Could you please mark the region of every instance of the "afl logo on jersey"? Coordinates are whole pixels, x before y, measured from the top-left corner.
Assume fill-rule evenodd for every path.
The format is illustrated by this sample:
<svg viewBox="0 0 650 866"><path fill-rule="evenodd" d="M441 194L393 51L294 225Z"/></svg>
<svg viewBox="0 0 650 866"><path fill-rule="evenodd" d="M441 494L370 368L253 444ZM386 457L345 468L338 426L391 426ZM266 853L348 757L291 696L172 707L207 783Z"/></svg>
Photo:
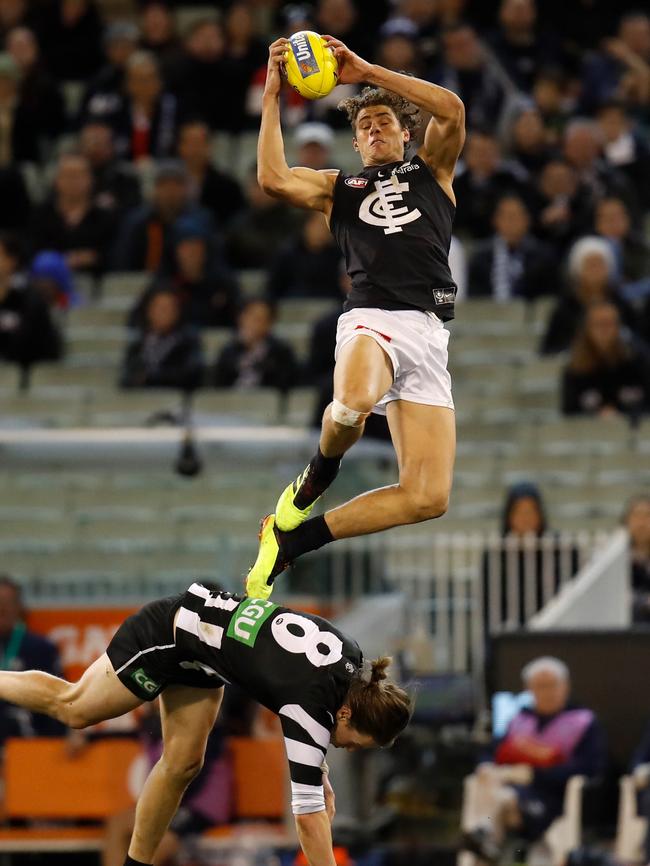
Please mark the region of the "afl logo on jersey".
<svg viewBox="0 0 650 866"><path fill-rule="evenodd" d="M351 187L361 189L366 187L369 181L365 178L357 177L348 177L344 180L345 184Z"/></svg>
<svg viewBox="0 0 650 866"><path fill-rule="evenodd" d="M398 182L394 175L390 179L374 182L375 192L369 193L362 202L359 211L359 218L367 224L382 227L386 235L401 232L403 225L410 223L420 218L421 212L416 208L412 210L403 205L403 193L409 191L409 182Z"/></svg>

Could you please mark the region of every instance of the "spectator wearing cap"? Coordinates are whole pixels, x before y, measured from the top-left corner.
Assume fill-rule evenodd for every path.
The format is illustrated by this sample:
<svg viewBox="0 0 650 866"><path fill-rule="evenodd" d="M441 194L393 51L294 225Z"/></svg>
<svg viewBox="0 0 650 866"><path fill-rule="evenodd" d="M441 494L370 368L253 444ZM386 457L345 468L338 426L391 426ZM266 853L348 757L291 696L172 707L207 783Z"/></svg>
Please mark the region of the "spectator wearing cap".
<svg viewBox="0 0 650 866"><path fill-rule="evenodd" d="M287 298L337 298L341 255L322 213L312 211L306 218L299 235L285 244L270 267L267 289L269 296L275 301Z"/></svg>
<svg viewBox="0 0 650 866"><path fill-rule="evenodd" d="M31 287L24 273L24 254L18 237L4 233L0 238L0 359L27 367L37 362L59 360L63 354L63 342L46 302L37 291Z"/></svg>
<svg viewBox="0 0 650 866"><path fill-rule="evenodd" d="M650 209L650 146L639 128L635 126L624 104L615 100L602 105L598 111L596 120L602 134L603 144L603 156L606 163L624 174L631 185L638 193L642 205L645 210Z"/></svg>
<svg viewBox="0 0 650 866"><path fill-rule="evenodd" d="M58 161L52 192L49 198L35 210L32 231L35 250L54 250L64 253L69 266L74 271L83 272L98 276L105 270L107 263L107 253L113 241L115 230L115 224L112 215L96 205L93 199L93 178L88 160L79 153L62 154Z"/></svg>
<svg viewBox="0 0 650 866"><path fill-rule="evenodd" d="M613 99L624 100L642 114L650 98L650 15L640 7L622 16L616 36L605 39L601 50L588 57L584 66L581 93L581 108L584 113L590 114L606 101Z"/></svg>
<svg viewBox="0 0 650 866"><path fill-rule="evenodd" d="M175 160L163 160L157 167L150 201L130 211L123 221L113 256L113 269L120 271L145 271L154 274L160 271L167 272L173 268L174 231L176 222L181 216L193 215L205 225L207 234L214 235L215 231L213 220L209 212L195 204L191 195L190 177L182 162Z"/></svg>
<svg viewBox="0 0 650 866"><path fill-rule="evenodd" d="M80 111L82 122L88 118L109 116L120 109L126 68L128 61L138 48L139 30L130 20L117 20L107 25L103 38L104 50L106 62L86 85Z"/></svg>
<svg viewBox="0 0 650 866"><path fill-rule="evenodd" d="M64 256L60 253L46 250L38 253L34 258L29 269L29 280L31 287L41 295L51 309L64 311L76 306L81 302L75 290L73 275Z"/></svg>
<svg viewBox="0 0 650 866"><path fill-rule="evenodd" d="M114 132L117 156L135 161L166 158L173 155L179 116L179 108L176 96L164 90L159 65L155 55L142 51L135 51L125 64L125 76L122 93L117 101L96 102L89 105L85 120L100 120L110 125Z"/></svg>
<svg viewBox="0 0 650 866"><path fill-rule="evenodd" d="M151 294L147 300L142 329L134 335L127 348L123 362L120 377L120 387L125 388L178 388L184 390L193 390L201 384L203 373L203 360L200 341L194 329L183 321L178 296L172 291L162 289Z"/></svg>
<svg viewBox="0 0 650 866"><path fill-rule="evenodd" d="M213 163L211 157L211 138L209 126L201 120L193 120L182 125L179 131L178 142L178 156L183 162L194 185L199 203L213 215L216 223L220 228L227 226L230 222L245 206L244 196L240 185L233 175L220 171Z"/></svg>
<svg viewBox="0 0 650 866"><path fill-rule="evenodd" d="M29 126L36 131L40 139L50 142L64 131L65 115L63 99L59 88L52 80L43 66L39 44L34 31L26 27L16 27L8 33L5 42L6 49L18 68L20 79L19 98L24 116L29 119Z"/></svg>
<svg viewBox="0 0 650 866"><path fill-rule="evenodd" d="M530 93L532 89L536 72L540 67L563 66L563 59L560 44L550 33L540 28L538 21L538 12L535 0L501 0L498 13L498 28L489 36L489 44L511 80L519 90Z"/></svg>
<svg viewBox="0 0 650 866"><path fill-rule="evenodd" d="M572 344L585 318L586 312L590 305L596 302L609 301L617 307L622 323L633 331L639 327L638 317L633 309L620 295L616 278L616 265L611 245L603 238L588 236L575 241L569 252L567 266L568 282L565 290L558 300L551 314L548 325L540 346L541 354L553 354L567 350Z"/></svg>
<svg viewBox="0 0 650 866"><path fill-rule="evenodd" d="M97 121L85 124L79 134L79 148L81 153L88 161L92 170L94 199L96 206L120 218L130 209L141 203L140 181L132 164L117 158L113 133L111 127L104 123Z"/></svg>
<svg viewBox="0 0 650 866"><path fill-rule="evenodd" d="M334 133L327 124L318 122L304 122L297 127L294 134L294 141L296 148L296 156L295 161L296 165L317 170L332 168L334 160L332 153L332 148L334 141Z"/></svg>
<svg viewBox="0 0 650 866"><path fill-rule="evenodd" d="M43 4L39 16L39 31L42 37L42 44L48 70L59 81L85 81L98 71L102 57L102 22L94 0L63 0L63 2Z"/></svg>
<svg viewBox="0 0 650 866"><path fill-rule="evenodd" d="M26 161L37 162L40 155L37 119L27 109L20 99L20 72L13 58L7 53L1 52L0 57L0 167L7 167L12 164Z"/></svg>
<svg viewBox="0 0 650 866"><path fill-rule="evenodd" d="M650 277L650 246L644 238L642 233L634 232L628 209L624 201L615 197L606 197L597 202L594 224L596 234L608 241L611 245L615 260L617 277L623 283Z"/></svg>
<svg viewBox="0 0 650 866"><path fill-rule="evenodd" d="M215 240L204 220L192 213L180 217L174 225L173 234L174 242L172 267L169 271L157 274L153 284L136 304L129 317L129 325L134 326L141 325L148 298L161 286L173 291L179 302L183 320L198 328L211 327L226 327L234 325L238 304L238 286L234 275L225 266L216 247Z"/></svg>
<svg viewBox="0 0 650 866"><path fill-rule="evenodd" d="M479 128L493 130L498 128L508 92L512 89L512 85L505 74L489 56L482 45L474 28L469 23L460 23L447 28L442 35L442 60L433 73L433 80L438 84L456 93L462 100L465 106L467 125L469 129Z"/></svg>
<svg viewBox="0 0 650 866"><path fill-rule="evenodd" d="M463 166L454 182L457 204L455 223L455 230L460 233L465 233L476 239L487 238L493 231L492 220L497 201L504 195L510 193L525 196L530 193L525 175L517 166L502 159L501 149L496 136L484 130L475 130L469 134L463 154Z"/></svg>
<svg viewBox="0 0 650 866"><path fill-rule="evenodd" d="M626 415L634 419L650 410L650 392L647 360L626 340L622 331L619 311L612 303L601 301L590 305L585 314L584 321L571 348L570 360L563 374L562 387L562 411L568 415L596 415L602 417Z"/></svg>
<svg viewBox="0 0 650 866"><path fill-rule="evenodd" d="M376 62L388 69L409 74L419 77L424 75L424 63L418 40L418 27L407 18L395 18L389 20L379 30L379 42L376 49Z"/></svg>
<svg viewBox="0 0 650 866"><path fill-rule="evenodd" d="M558 277L550 249L530 234L530 215L524 202L516 196L504 196L497 205L494 216L494 234L492 239L477 244L470 260L468 287L468 297L488 296L498 301L506 301L516 297L532 300L543 295L556 294L558 286Z"/></svg>
<svg viewBox="0 0 650 866"><path fill-rule="evenodd" d="M251 388L267 387L286 392L299 381L299 369L292 347L272 333L275 317L275 308L268 300L254 298L246 301L241 308L237 318L237 333L235 338L222 349L216 361L213 377L214 387Z"/></svg>
<svg viewBox="0 0 650 866"><path fill-rule="evenodd" d="M303 218L299 211L266 194L257 183L257 166L253 165L249 172L245 191L247 206L231 223L226 236L226 250L229 263L236 268L264 268L269 267L286 238L294 236L301 226Z"/></svg>

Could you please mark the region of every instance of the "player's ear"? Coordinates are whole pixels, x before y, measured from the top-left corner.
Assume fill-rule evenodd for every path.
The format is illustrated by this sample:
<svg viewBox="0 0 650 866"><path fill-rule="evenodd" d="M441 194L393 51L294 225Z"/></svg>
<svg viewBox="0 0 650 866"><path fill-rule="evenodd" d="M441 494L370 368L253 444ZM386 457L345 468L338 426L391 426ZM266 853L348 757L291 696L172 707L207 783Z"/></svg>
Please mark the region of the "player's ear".
<svg viewBox="0 0 650 866"><path fill-rule="evenodd" d="M349 720L351 716L351 711L349 706L343 705L338 709L336 716L337 720Z"/></svg>
<svg viewBox="0 0 650 866"><path fill-rule="evenodd" d="M408 143L411 139L411 137L410 130L407 128L403 128L402 132L403 136L403 139L404 143Z"/></svg>
<svg viewBox="0 0 650 866"><path fill-rule="evenodd" d="M358 152L359 150L358 142L356 136L354 136L352 141L354 150Z"/></svg>

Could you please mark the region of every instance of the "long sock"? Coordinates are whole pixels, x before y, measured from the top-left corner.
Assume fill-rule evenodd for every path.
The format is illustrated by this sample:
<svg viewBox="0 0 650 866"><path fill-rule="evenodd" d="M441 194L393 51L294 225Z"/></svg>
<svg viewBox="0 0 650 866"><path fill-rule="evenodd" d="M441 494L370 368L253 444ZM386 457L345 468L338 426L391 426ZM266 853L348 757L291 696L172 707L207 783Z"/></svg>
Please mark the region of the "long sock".
<svg viewBox="0 0 650 866"><path fill-rule="evenodd" d="M124 866L152 866L152 864L146 864L136 860L132 858L128 854L125 861Z"/></svg>
<svg viewBox="0 0 650 866"><path fill-rule="evenodd" d="M285 562L291 562L303 554L317 549L334 540L333 536L325 520L324 514L306 521L295 530L288 532L276 531L280 542L282 555Z"/></svg>
<svg viewBox="0 0 650 866"><path fill-rule="evenodd" d="M335 479L340 468L342 455L331 457L325 457L319 448L317 453L308 466L305 476L294 498L294 503L297 508L304 509L316 501Z"/></svg>

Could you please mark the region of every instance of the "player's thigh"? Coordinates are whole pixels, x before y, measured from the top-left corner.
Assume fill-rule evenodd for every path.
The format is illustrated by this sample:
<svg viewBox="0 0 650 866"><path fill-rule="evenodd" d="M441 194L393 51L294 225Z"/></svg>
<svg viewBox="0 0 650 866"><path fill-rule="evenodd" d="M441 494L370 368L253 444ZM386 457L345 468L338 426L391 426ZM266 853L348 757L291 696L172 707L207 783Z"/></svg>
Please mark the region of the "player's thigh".
<svg viewBox="0 0 650 866"><path fill-rule="evenodd" d="M393 383L393 367L390 358L374 338L360 334L343 345L338 354L334 372L334 397L351 409L369 412L378 400L389 390Z"/></svg>
<svg viewBox="0 0 650 866"><path fill-rule="evenodd" d="M455 413L452 409L400 400L389 402L387 409L387 415L391 436L397 456L401 486L427 494L434 493L442 497L448 496L452 482L456 445Z"/></svg>
<svg viewBox="0 0 650 866"><path fill-rule="evenodd" d="M63 696L70 717L69 724L73 727L82 727L120 716L134 709L142 703L118 678L107 655L103 653L84 673L77 683L72 684Z"/></svg>
<svg viewBox="0 0 650 866"><path fill-rule="evenodd" d="M205 689L182 686L170 686L160 695L164 756L180 768L184 768L188 771L200 765L203 758L208 737L216 721L223 697L223 687L218 689Z"/></svg>

